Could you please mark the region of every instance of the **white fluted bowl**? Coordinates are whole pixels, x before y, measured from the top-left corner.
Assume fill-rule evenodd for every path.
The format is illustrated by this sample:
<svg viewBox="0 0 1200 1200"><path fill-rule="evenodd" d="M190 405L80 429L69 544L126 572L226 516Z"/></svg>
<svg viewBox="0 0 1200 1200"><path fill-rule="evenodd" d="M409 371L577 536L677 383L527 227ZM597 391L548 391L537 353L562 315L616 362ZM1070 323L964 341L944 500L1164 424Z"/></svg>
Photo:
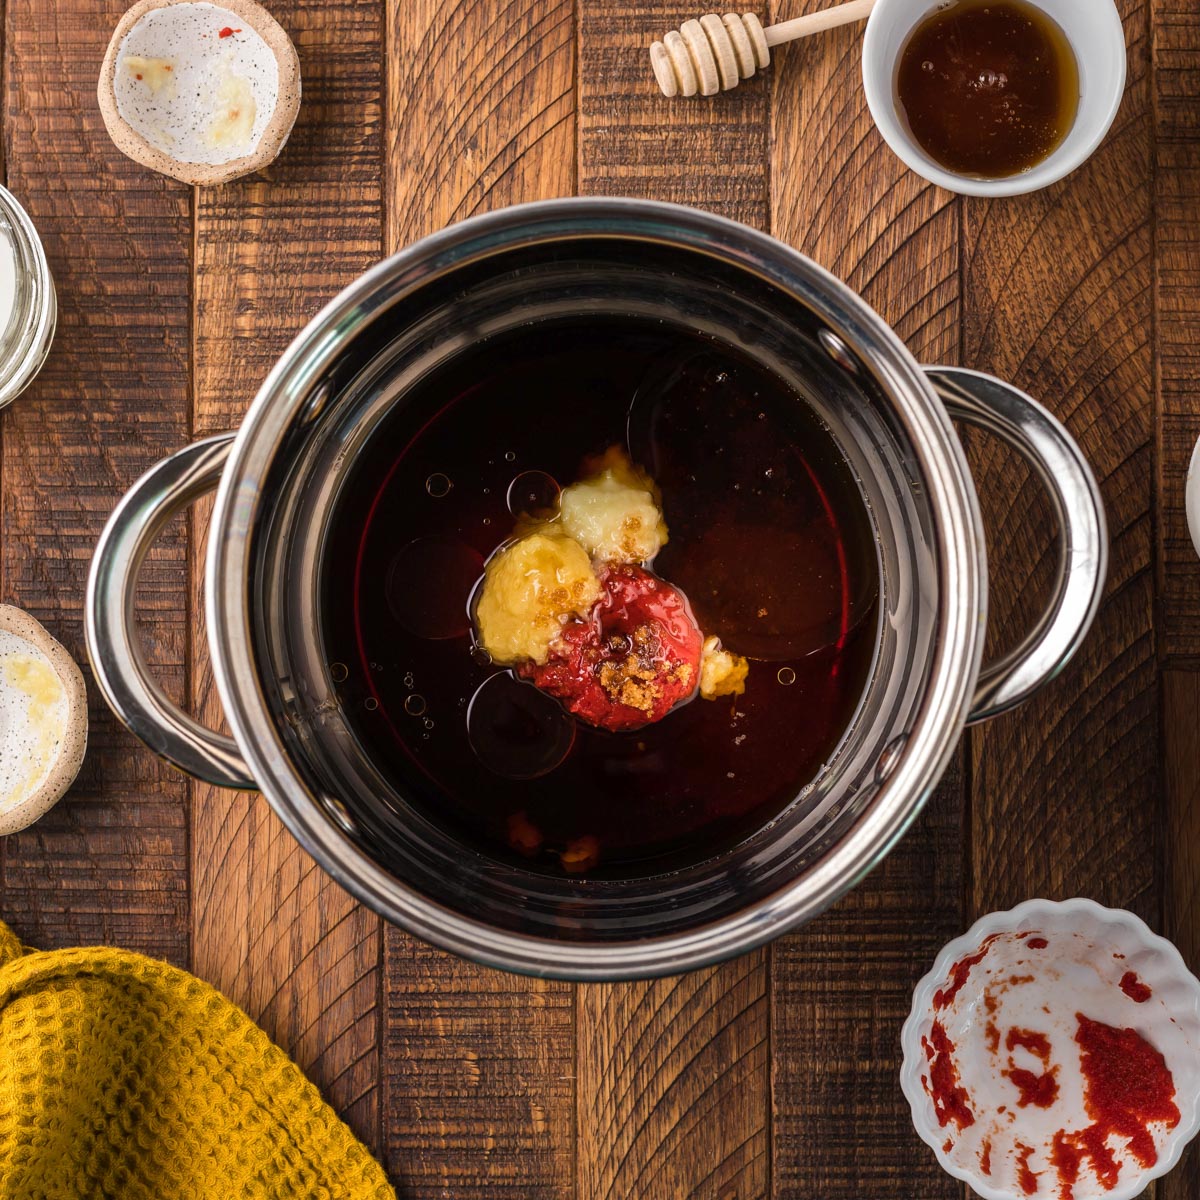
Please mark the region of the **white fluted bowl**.
<svg viewBox="0 0 1200 1200"><path fill-rule="evenodd" d="M1014 1142L1037 1143L1028 1165L1041 1176L1035 1195L1049 1200L1059 1195L1057 1175L1049 1164L1048 1145L1056 1127L1081 1128L1090 1123L1082 1104L1083 1085L1061 1053L1077 1008L1096 1021L1136 1030L1162 1054L1173 1076L1180 1120L1172 1130L1155 1129L1158 1162L1145 1168L1127 1153L1114 1152L1121 1171L1115 1187L1106 1191L1085 1160L1074 1188L1074 1200L1130 1200L1177 1164L1188 1142L1200 1131L1200 982L1189 971L1177 949L1130 912L1105 908L1085 898L1056 902L1034 898L1008 911L989 913L941 950L932 968L915 989L911 1012L903 1027L901 1082L917 1131L949 1174L969 1184L985 1200L1029 1200L1018 1183ZM1031 972L1036 981L1011 989L1010 1012L1045 1030L1060 1059L1059 1098L1048 1110L1016 1109L1017 1090L977 1048L986 1040L985 984L1005 991L1003 974L1011 965L1020 977ZM954 965L978 951L988 937L999 934L997 958L972 967L953 1002L940 1013L954 1013L954 1041L966 1049L958 1058L963 1083L971 1094L977 1124L963 1130L941 1126L922 1080L930 1070L922 1040L931 1037L936 992L947 988ZM1120 990L1119 979L1129 970L1151 989L1151 998L1139 1003ZM990 1176L979 1167L980 1142L1003 1123L992 1146ZM1045 937L1050 944L1043 950L1024 949L1020 935Z"/></svg>

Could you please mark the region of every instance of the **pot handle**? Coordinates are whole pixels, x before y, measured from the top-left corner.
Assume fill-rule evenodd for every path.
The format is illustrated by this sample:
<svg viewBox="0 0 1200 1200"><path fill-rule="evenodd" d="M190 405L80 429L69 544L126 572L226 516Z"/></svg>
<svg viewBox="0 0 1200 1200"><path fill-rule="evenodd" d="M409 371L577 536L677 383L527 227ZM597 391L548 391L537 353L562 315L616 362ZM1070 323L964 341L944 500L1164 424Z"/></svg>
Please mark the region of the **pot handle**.
<svg viewBox="0 0 1200 1200"><path fill-rule="evenodd" d="M172 765L205 782L227 788L257 791L257 785L234 739L207 729L169 700L151 673L136 627L134 608L136 582L150 547L170 519L205 493L215 489L236 435L222 434L191 444L158 463L130 488L110 517L96 546L89 575L85 607L86 644L97 685L112 710L139 739Z"/></svg>
<svg viewBox="0 0 1200 1200"><path fill-rule="evenodd" d="M1052 595L1045 611L1019 645L995 662L983 665L967 723L983 721L1019 705L1062 670L1080 645L1098 610L1107 573L1108 539L1103 500L1095 478L1077 443L1058 419L1030 396L992 376L964 368L930 367L925 371L952 419L984 429L1014 448L1027 462L1050 496L1058 524L1058 565Z"/></svg>

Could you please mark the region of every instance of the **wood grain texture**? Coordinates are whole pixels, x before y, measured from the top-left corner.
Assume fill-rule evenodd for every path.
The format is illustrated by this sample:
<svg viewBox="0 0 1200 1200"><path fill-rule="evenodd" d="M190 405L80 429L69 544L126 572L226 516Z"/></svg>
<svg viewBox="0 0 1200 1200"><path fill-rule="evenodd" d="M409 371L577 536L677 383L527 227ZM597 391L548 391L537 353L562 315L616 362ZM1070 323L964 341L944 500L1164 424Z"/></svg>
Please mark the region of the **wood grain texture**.
<svg viewBox="0 0 1200 1200"><path fill-rule="evenodd" d="M1200 658L1200 561L1190 538L1184 510L1184 488L1189 461L1200 432L1200 406L1196 401L1196 383L1200 376L1200 306L1195 299L1200 270L1200 110L1200 9L1189 0L1154 0L1153 41L1155 140L1155 238L1156 376L1158 396L1158 584L1160 623L1157 640L1160 658Z"/></svg>
<svg viewBox="0 0 1200 1200"><path fill-rule="evenodd" d="M768 208L768 138L769 78L758 77L716 97L669 100L661 95L653 76L648 53L649 42L703 12L703 8L679 2L634 8L618 0L579 0L579 54L580 192L584 194L626 195L686 204L766 228Z"/></svg>
<svg viewBox="0 0 1200 1200"><path fill-rule="evenodd" d="M575 1084L572 1066L573 1019L571 987L550 981L528 980L462 962L388 928L385 947L383 1071L386 1101L387 1167L403 1198L434 1197L444 1200L477 1197L535 1198L570 1195Z"/></svg>
<svg viewBox="0 0 1200 1200"><path fill-rule="evenodd" d="M1164 934L1177 945L1192 973L1200 973L1200 759L1196 753L1200 742L1200 673L1168 670L1163 677L1163 755L1165 770L1165 821ZM1192 1200L1200 1194L1200 1147L1194 1141L1177 1167L1158 1186L1158 1200Z"/></svg>
<svg viewBox="0 0 1200 1200"><path fill-rule="evenodd" d="M4 599L31 610L83 664L82 599L92 548L115 500L143 471L187 438L187 342L191 207L187 190L137 168L116 151L103 128L95 102L96 73L105 42L124 4L15 0L8 4L4 67L4 135L8 185L28 209L43 239L57 285L60 311L55 349L37 382L3 414L1 555ZM186 964L188 951L187 784L136 745L92 692L89 756L72 794L31 830L8 839L3 851L3 915L29 943L49 946L110 941ZM187 629L186 548L181 524L166 533L143 574L139 608L149 658L168 692L178 699L184 692Z"/></svg>
<svg viewBox="0 0 1200 1200"><path fill-rule="evenodd" d="M1043 191L1007 202L965 202L965 361L1014 383L1044 401L1077 437L1100 482L1108 512L1112 558L1105 602L1085 646L1064 673L1019 710L974 731L973 904L978 912L1005 907L1029 897L1083 895L1157 919L1158 711L1154 638L1151 502L1153 487L1153 405L1150 385L1151 209L1148 8L1131 0L1123 4L1130 67L1126 95L1112 132L1094 157L1070 178ZM1005 643L1013 642L1032 616L1027 587L1049 564L1054 540L1044 505L1032 502L1009 455L982 441L972 463L988 519L992 623Z"/></svg>
<svg viewBox="0 0 1200 1200"><path fill-rule="evenodd" d="M570 1195L572 1182L574 1117L573 1011L571 987L484 970L418 943L394 928L386 929L384 948L383 1057L386 1161L406 1200L439 1197L461 1200L508 1195L527 1200ZM572 0L517 0L500 8L473 0L450 6L428 0L387 7L386 243L390 251L456 220L516 202L572 194L575 189L575 26Z"/></svg>
<svg viewBox="0 0 1200 1200"><path fill-rule="evenodd" d="M577 1196L619 1200L626 1198L712 1197L716 1200L749 1200L768 1192L769 1144L766 1110L770 1063L768 1030L766 954L757 951L716 968L647 983L579 986L578 991L579 1131Z"/></svg>
<svg viewBox="0 0 1200 1200"><path fill-rule="evenodd" d="M194 434L234 428L279 353L323 303L377 260L381 251L381 89L377 58L382 41L382 6L357 0L291 0L272 9L298 46L305 95L298 124L282 157L267 172L223 187L197 190L194 352ZM296 843L260 796L197 786L193 820L194 963L196 971L240 1004L300 1064L368 1146L378 1150L379 919L333 882ZM208 507L198 508L193 520L192 577L197 632L192 642L192 704L209 724L222 720L212 681L203 618L203 580Z"/></svg>
<svg viewBox="0 0 1200 1200"><path fill-rule="evenodd" d="M477 0L448 5L429 0L388 5L388 115L386 174L388 182L388 245L392 251L425 234L475 214L524 201L570 195L575 191L575 94L574 7L570 0L515 0L499 8Z"/></svg>
<svg viewBox="0 0 1200 1200"><path fill-rule="evenodd" d="M724 965L676 979L612 986L580 985L577 1000L578 1126L577 1200L673 1200L680 1196L745 1200L766 1195L769 1189L767 956L761 950ZM582 0L579 9L580 113L580 193L621 195L691 204L766 230L770 219L767 164L769 90L764 79L743 83L736 91L712 99L666 100L655 86L646 48L651 40L698 12L683 6L634 11L611 0Z"/></svg>
<svg viewBox="0 0 1200 1200"><path fill-rule="evenodd" d="M1200 10L1183 0L1154 0L1152 8L1155 139L1155 343L1157 398L1158 612L1157 639L1160 661L1200 655L1200 565L1189 537L1183 507L1183 492L1188 462L1200 428L1196 398L1200 369L1200 311L1196 299L1200 278L1200 112ZM1176 944L1193 972L1200 972L1200 759L1200 673L1167 669L1162 678L1162 752L1165 774L1163 932ZM1200 1148L1193 1142L1178 1167L1158 1185L1158 1200L1190 1200L1200 1194Z"/></svg>
<svg viewBox="0 0 1200 1200"><path fill-rule="evenodd" d="M946 939L961 931L961 884L964 865L964 777L960 752L919 821L879 869L828 914L772 947L773 1194L804 1200L920 1195L923 1200L961 1195L961 1187L944 1174L915 1134L899 1085L899 1029L910 1007L912 987ZM846 28L782 51L774 63L773 180L775 233L844 279L889 321L921 362L954 362L959 360L959 222L957 201L904 169L874 129L861 90L859 63L862 28ZM813 2L772 12L775 21L823 6Z"/></svg>

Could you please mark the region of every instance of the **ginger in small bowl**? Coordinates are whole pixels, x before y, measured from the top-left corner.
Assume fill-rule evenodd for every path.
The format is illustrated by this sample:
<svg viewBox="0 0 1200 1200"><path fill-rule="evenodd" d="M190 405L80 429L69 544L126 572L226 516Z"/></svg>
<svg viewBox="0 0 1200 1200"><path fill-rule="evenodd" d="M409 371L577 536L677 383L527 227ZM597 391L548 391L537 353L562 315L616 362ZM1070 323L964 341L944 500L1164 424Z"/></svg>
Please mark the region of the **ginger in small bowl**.
<svg viewBox="0 0 1200 1200"><path fill-rule="evenodd" d="M299 109L301 90L299 60L290 38L265 8L251 0L226 0L220 5L186 0L141 0L118 23L103 61L97 95L106 128L119 150L143 165L189 184L217 185L261 169L276 158L287 141Z"/></svg>
<svg viewBox="0 0 1200 1200"><path fill-rule="evenodd" d="M85 687L81 671L64 648L32 616L13 606L0 605L0 746L0 836L21 830L40 818L63 796L77 775L86 749L88 723Z"/></svg>

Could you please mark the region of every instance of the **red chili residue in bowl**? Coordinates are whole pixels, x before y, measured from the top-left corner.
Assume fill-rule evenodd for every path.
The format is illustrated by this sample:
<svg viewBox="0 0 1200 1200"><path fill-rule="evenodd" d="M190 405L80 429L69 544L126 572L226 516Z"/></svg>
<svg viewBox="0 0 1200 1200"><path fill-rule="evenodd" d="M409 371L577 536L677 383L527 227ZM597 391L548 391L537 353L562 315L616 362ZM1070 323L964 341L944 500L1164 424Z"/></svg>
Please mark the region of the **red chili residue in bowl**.
<svg viewBox="0 0 1200 1200"><path fill-rule="evenodd" d="M942 1010L950 1004L967 981L972 968L985 958L991 946L1001 934L993 934L983 941L978 951L971 955L965 957L952 966L947 987L936 992L933 999L934 1010Z"/></svg>
<svg viewBox="0 0 1200 1200"><path fill-rule="evenodd" d="M1036 1195L1038 1187L1038 1175L1029 1166L1029 1159L1033 1153L1033 1148L1017 1141L1016 1145L1017 1157L1018 1181L1025 1195Z"/></svg>
<svg viewBox="0 0 1200 1200"><path fill-rule="evenodd" d="M1110 1026L1077 1012L1075 1041L1079 1048L1085 1111L1090 1124L1077 1130L1059 1129L1050 1141L1049 1162L1057 1187L1056 1200L1074 1200L1076 1183L1086 1163L1103 1190L1110 1191L1117 1185L1123 1164L1109 1144L1119 1146L1145 1169L1156 1165L1159 1155L1150 1125L1159 1124L1173 1130L1180 1122L1173 1076L1162 1054L1134 1029ZM1004 1074L1019 1090L1018 1107L1050 1108L1059 1097L1058 1066L1052 1062L1052 1047L1046 1033L1014 1026L1002 1032L993 1018L999 1006L990 988L983 990L983 1006L988 1016L983 1032L988 1052L998 1056L1002 1047L1010 1053ZM934 1020L929 1037L921 1039L930 1073L921 1079L942 1128L953 1122L960 1131L976 1123L977 1107L960 1081L956 1060L956 1047L940 1020ZM973 953L953 964L945 987L934 994L934 1010L945 1009L964 986L973 967L983 960L998 935L992 935ZM1015 1183L1026 1196L1037 1196L1040 1174L1029 1165L1035 1148L1016 1141ZM1145 1003L1154 993L1130 970L1118 982L1122 991L1138 1004ZM992 1176L992 1139L982 1138L977 1154L982 1175ZM1025 1051L1041 1062L1042 1072L1016 1066L1015 1051ZM1001 990L1029 981L1033 977L1015 976L998 983ZM1040 949L1048 945L1044 938L1026 936L1029 948Z"/></svg>
<svg viewBox="0 0 1200 1200"><path fill-rule="evenodd" d="M953 1121L960 1131L973 1124L975 1119L970 1107L968 1093L959 1083L958 1071L953 1058L955 1048L941 1023L934 1020L929 1037L921 1040L930 1066L929 1075L922 1077L922 1082L933 1103L939 1125L943 1127Z"/></svg>
<svg viewBox="0 0 1200 1200"><path fill-rule="evenodd" d="M991 1143L990 1139L984 1139L981 1144L979 1155L980 1169L985 1176L991 1176Z"/></svg>
<svg viewBox="0 0 1200 1200"><path fill-rule="evenodd" d="M1122 977L1119 985L1122 991L1137 1003L1144 1003L1152 997L1153 993L1151 988L1142 982L1135 972L1127 971Z"/></svg>
<svg viewBox="0 0 1200 1200"><path fill-rule="evenodd" d="M1055 1140L1055 1156L1064 1200L1070 1200L1082 1158L1090 1158L1096 1175L1107 1191L1118 1182L1120 1167L1107 1143L1111 1136L1127 1142L1129 1151L1143 1167L1152 1167L1159 1159L1149 1123L1162 1121L1169 1130L1180 1123L1173 1078L1163 1056L1135 1030L1115 1028L1076 1013L1078 1025L1075 1039L1081 1050L1081 1067L1085 1085L1085 1108L1093 1124L1075 1133L1060 1131Z"/></svg>
<svg viewBox="0 0 1200 1200"><path fill-rule="evenodd" d="M1050 1066L1051 1048L1048 1038L1042 1033L1012 1027L1008 1032L1004 1045L1010 1052L1020 1048L1026 1050L1041 1060L1044 1070L1040 1073L1016 1066L1013 1058L1009 1058L1009 1068L1003 1073L1019 1090L1018 1106L1023 1108L1029 1106L1049 1108L1058 1097L1057 1067Z"/></svg>

